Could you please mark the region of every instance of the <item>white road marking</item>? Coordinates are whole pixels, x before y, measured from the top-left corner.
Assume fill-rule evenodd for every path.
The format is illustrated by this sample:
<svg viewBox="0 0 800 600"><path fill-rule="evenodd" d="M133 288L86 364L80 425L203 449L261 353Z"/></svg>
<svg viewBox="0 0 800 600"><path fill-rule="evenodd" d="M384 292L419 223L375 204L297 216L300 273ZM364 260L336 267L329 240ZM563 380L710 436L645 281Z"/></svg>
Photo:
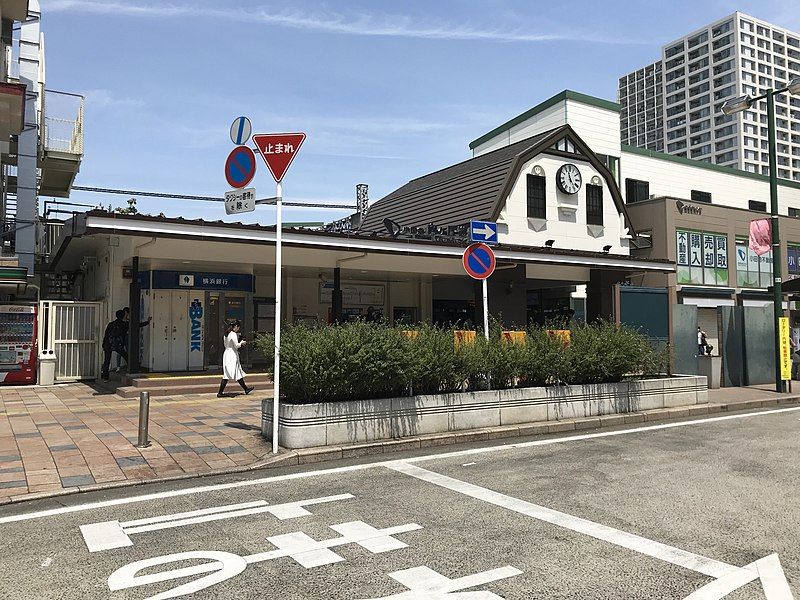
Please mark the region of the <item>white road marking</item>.
<svg viewBox="0 0 800 600"><path fill-rule="evenodd" d="M460 465L464 467L476 465L478 463L474 462L470 462Z"/></svg>
<svg viewBox="0 0 800 600"><path fill-rule="evenodd" d="M361 521L330 526L342 536L317 542L301 531L267 538L278 549L242 557L228 552L207 551L187 552L159 556L130 563L114 571L108 579L109 590L115 591L199 575L209 574L148 598L147 600L164 600L199 591L240 574L247 565L287 557L308 569L345 560L329 549L344 545L357 544L372 553L380 553L405 547L405 543L393 539L392 536L422 529L420 525L413 523L381 529L376 529ZM207 560L202 564L141 575L137 575L140 571L154 567L189 560Z"/></svg>
<svg viewBox="0 0 800 600"><path fill-rule="evenodd" d="M793 600L793 596L786 579L777 554L773 554L745 566L740 572L734 573L716 580L706 585L687 596L685 600L720 600L731 593L760 578L766 600Z"/></svg>
<svg viewBox="0 0 800 600"><path fill-rule="evenodd" d="M110 521L81 525L80 528L89 552L97 552L134 545L128 536L135 534L245 516L269 513L281 520L285 520L310 515L311 513L303 507L354 498L353 494L341 494L269 506L265 500L220 506L192 511L145 518L126 522Z"/></svg>
<svg viewBox="0 0 800 600"><path fill-rule="evenodd" d="M411 464L396 463L391 469L418 479L506 509L617 545L656 558L717 578L739 570L739 568L632 534L509 496L472 484L436 473Z"/></svg>
<svg viewBox="0 0 800 600"><path fill-rule="evenodd" d="M771 555L744 567L739 567L709 558L636 535L519 499L412 465L400 460L388 468L412 477L484 502L580 533L715 578L715 581L689 596L686 600L717 600L756 579L761 579L767 600L794 600L776 554Z"/></svg>
<svg viewBox="0 0 800 600"><path fill-rule="evenodd" d="M0 518L0 524L4 524L52 516L161 499L261 485L271 483L365 470L396 464L397 460L388 460L378 462L301 472L284 475L245 480L222 484L215 484L119 498L111 500L82 504L20 514ZM800 407L792 407L742 414L721 416L619 430L561 437L519 443L499 445L402 459L407 463L415 463L454 457L496 452L577 441L587 440L710 423L749 418L798 411Z"/></svg>
<svg viewBox="0 0 800 600"><path fill-rule="evenodd" d="M128 528L149 525L205 515L210 515L218 513L235 511L248 508L259 507L268 505L268 502L264 500L260 500L250 502L220 506L186 512L163 515L129 521L121 524L123 527Z"/></svg>
<svg viewBox="0 0 800 600"><path fill-rule="evenodd" d="M372 600L446 600L451 598L455 600L460 598L466 600L488 600L501 599L501 597L491 592L485 591L462 593L452 593L523 574L522 571L510 566L503 567L482 572L452 580L425 566L420 566L390 573L391 577L406 587L408 591Z"/></svg>

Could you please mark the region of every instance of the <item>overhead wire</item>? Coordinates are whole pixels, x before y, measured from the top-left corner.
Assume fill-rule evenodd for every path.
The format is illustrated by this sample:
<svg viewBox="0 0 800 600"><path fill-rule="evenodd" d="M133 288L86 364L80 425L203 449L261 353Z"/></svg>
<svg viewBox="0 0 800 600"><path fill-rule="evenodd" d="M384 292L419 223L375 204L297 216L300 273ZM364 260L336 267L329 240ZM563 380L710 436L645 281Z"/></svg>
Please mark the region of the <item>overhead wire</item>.
<svg viewBox="0 0 800 600"><path fill-rule="evenodd" d="M224 198L212 196L193 195L157 192L153 192L107 188L88 186L72 186L72 190L96 193L102 193L146 197L165 198L170 199L215 202L225 202ZM358 210L356 205L318 203L292 202L282 201L283 206L297 207L316 208ZM263 199L256 201L261 204L274 204L276 199Z"/></svg>

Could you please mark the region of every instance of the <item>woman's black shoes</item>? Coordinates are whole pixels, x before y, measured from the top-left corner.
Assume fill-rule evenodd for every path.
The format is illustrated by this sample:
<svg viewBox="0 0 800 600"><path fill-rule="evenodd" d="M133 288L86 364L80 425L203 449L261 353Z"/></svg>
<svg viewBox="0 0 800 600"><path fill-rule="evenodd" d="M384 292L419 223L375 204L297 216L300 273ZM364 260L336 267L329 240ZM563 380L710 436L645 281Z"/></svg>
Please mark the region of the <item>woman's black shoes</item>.
<svg viewBox="0 0 800 600"><path fill-rule="evenodd" d="M248 395L254 390L254 387L250 387L245 390L245 394Z"/></svg>

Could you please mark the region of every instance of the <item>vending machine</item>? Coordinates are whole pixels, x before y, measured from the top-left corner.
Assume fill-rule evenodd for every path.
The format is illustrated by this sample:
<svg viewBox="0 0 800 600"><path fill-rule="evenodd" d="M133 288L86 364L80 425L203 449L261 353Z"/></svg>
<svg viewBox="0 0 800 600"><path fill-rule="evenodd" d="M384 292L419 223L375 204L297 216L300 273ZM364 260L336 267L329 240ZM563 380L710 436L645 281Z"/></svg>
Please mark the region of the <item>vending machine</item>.
<svg viewBox="0 0 800 600"><path fill-rule="evenodd" d="M0 305L0 384L35 384L37 377L36 369L37 365L37 310L35 305Z"/></svg>

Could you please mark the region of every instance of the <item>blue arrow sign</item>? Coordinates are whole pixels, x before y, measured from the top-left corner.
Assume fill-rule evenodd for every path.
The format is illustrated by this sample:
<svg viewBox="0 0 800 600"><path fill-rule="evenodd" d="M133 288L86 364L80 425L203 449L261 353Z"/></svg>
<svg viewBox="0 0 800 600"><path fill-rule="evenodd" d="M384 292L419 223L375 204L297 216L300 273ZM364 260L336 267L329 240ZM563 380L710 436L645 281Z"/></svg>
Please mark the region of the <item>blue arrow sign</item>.
<svg viewBox="0 0 800 600"><path fill-rule="evenodd" d="M485 221L472 220L470 223L470 234L472 242L498 243L498 234L497 223Z"/></svg>

